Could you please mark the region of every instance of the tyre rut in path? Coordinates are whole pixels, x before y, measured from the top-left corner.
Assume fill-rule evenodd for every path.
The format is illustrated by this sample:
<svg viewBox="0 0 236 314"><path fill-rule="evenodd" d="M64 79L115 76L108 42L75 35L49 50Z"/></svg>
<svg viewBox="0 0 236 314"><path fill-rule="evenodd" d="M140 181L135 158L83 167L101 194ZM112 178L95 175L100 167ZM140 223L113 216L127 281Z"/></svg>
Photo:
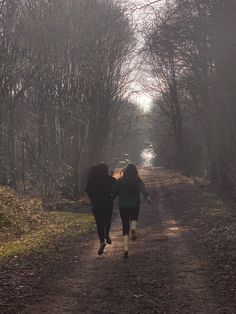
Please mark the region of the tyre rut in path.
<svg viewBox="0 0 236 314"><path fill-rule="evenodd" d="M60 274L61 278L52 279L45 283L45 296L41 302L25 309L24 314L54 313L95 314L121 314L130 313L134 314L171 313L194 313L231 313L219 309L205 280L207 276L203 262L197 259L188 247L185 240L189 233L179 223L174 220L171 214L172 209L164 208L164 194L160 193L160 199L157 195L157 177L152 168L142 173L144 179L152 190L153 204L152 208L143 204L138 227L138 240L130 245L130 258L126 263L122 258L123 250L120 219L116 218L113 224L112 235L113 242L112 246L107 246L104 255L100 257L97 254L98 245L96 237L90 238L81 245L80 253L73 257L75 261L70 273Z"/></svg>

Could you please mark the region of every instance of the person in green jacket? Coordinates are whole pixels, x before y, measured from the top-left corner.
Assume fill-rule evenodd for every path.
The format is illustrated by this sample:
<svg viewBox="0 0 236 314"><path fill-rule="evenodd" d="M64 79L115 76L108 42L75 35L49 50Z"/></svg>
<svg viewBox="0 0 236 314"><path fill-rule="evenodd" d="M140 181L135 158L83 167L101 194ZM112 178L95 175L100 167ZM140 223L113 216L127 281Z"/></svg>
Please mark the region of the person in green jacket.
<svg viewBox="0 0 236 314"><path fill-rule="evenodd" d="M148 201L151 205L151 200L149 194L146 189L145 185L139 176L137 168L134 164L129 164L125 170L124 169L123 176L113 185L112 192L112 196L115 198L117 195L119 198L119 209L122 222L124 242L124 258L128 258L128 241L130 229L130 223L131 225L132 239L134 242L137 238L136 233L136 229L140 208L140 191Z"/></svg>

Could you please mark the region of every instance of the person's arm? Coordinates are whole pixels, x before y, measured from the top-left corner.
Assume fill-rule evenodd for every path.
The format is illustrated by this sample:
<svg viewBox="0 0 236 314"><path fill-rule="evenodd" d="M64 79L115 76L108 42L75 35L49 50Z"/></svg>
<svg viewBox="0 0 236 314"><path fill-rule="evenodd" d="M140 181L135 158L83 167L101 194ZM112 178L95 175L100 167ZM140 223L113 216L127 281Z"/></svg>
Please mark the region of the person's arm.
<svg viewBox="0 0 236 314"><path fill-rule="evenodd" d="M140 180L139 187L141 192L147 200L149 204L150 206L151 204L151 199L148 191L147 190L145 185L142 180Z"/></svg>

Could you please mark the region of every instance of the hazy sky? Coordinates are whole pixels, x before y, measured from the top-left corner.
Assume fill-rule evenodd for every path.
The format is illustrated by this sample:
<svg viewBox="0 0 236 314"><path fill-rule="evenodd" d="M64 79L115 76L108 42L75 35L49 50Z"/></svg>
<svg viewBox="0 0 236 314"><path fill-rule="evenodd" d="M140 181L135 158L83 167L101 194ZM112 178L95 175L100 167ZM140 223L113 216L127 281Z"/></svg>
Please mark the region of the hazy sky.
<svg viewBox="0 0 236 314"><path fill-rule="evenodd" d="M141 35L139 35L139 31L143 28L143 26L149 24L152 19L154 15L153 10L160 10L163 6L167 0L162 0L154 4L156 5L149 5L154 2L151 0L123 0L123 3L127 4L131 7L132 16L135 22L137 30L137 37L141 36L140 37L140 41L142 41ZM141 75L143 80L143 74L141 70L136 77L135 81L131 84L131 88L132 94L131 99L145 110L149 109L152 101L151 96L148 95L140 84L140 77ZM140 59L140 63L142 62Z"/></svg>

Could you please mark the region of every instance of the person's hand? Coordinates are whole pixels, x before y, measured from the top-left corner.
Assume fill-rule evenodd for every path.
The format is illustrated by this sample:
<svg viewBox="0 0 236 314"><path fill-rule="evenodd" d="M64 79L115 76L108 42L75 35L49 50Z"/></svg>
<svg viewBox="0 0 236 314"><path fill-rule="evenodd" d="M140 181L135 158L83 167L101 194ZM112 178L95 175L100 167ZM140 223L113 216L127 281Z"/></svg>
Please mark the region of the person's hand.
<svg viewBox="0 0 236 314"><path fill-rule="evenodd" d="M149 205L151 206L152 203L151 200L150 196L148 196L147 199Z"/></svg>

